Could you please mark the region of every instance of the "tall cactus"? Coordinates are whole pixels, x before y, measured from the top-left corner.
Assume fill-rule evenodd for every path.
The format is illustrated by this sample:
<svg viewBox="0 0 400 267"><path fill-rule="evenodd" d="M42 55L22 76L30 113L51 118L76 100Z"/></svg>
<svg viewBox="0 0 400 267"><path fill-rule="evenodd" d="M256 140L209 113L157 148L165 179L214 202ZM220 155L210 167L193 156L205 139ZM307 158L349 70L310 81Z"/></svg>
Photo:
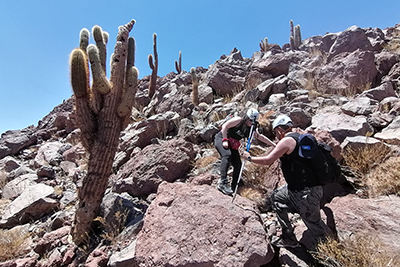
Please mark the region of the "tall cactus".
<svg viewBox="0 0 400 267"><path fill-rule="evenodd" d="M300 29L300 25L296 25L295 27L292 20L290 20L290 46L291 50L298 50L300 46L302 43L302 39Z"/></svg>
<svg viewBox="0 0 400 267"><path fill-rule="evenodd" d="M181 57L182 55L180 50L179 54L179 58L178 61L175 61L175 67L177 71L177 72L179 75L182 71L182 64Z"/></svg>
<svg viewBox="0 0 400 267"><path fill-rule="evenodd" d="M296 25L294 28L294 39L295 45L297 48L298 49L302 43L301 31L300 30L300 25Z"/></svg>
<svg viewBox="0 0 400 267"><path fill-rule="evenodd" d="M149 85L149 97L151 98L155 93L157 80L158 62L157 43L156 44L157 39L157 35L155 32L153 35L153 46L154 60L154 64L153 61L153 55L150 54L148 57L149 65L152 70L152 72Z"/></svg>
<svg viewBox="0 0 400 267"><path fill-rule="evenodd" d="M105 69L106 44L108 40L108 34L104 32L97 25L93 29L93 35L97 45L88 44L89 34L88 30L82 30L80 37L80 47L73 50L70 56L70 66L71 82L75 99L75 121L81 132L81 141L89 153L88 171L78 191L78 205L71 231L71 235L74 242L79 245L87 242L91 224L99 209L104 194L107 187L108 179L112 172L112 164L118 145L120 132L126 127L133 104L133 98L136 92L138 71L133 65L132 61L134 50L128 44L128 36L136 21L132 20L125 25L120 26L114 53L111 59L111 75L110 80L107 79ZM90 61L93 82L91 87L89 80L89 65L88 60Z"/></svg>
<svg viewBox="0 0 400 267"><path fill-rule="evenodd" d="M196 107L199 103L199 99L198 84L199 84L198 77L196 75L195 69L193 66L190 71L191 73L193 89L192 94L192 102Z"/></svg>

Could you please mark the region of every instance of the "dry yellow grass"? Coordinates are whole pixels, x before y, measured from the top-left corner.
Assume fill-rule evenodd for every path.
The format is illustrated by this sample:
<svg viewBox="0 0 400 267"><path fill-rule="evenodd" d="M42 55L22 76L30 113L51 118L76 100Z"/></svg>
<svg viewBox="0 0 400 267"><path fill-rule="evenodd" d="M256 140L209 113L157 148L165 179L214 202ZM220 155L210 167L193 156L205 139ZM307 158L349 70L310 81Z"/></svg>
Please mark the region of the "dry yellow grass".
<svg viewBox="0 0 400 267"><path fill-rule="evenodd" d="M400 51L400 39L396 38L397 39L393 39L388 42L388 43L383 46L383 48L387 50L395 53L399 53Z"/></svg>
<svg viewBox="0 0 400 267"><path fill-rule="evenodd" d="M379 165L371 171L368 175L365 183L368 189L369 196L373 197L381 195L399 194L400 190L400 157L393 157Z"/></svg>
<svg viewBox="0 0 400 267"><path fill-rule="evenodd" d="M206 157L197 159L195 163L194 162L194 167L199 169L209 167L209 166L217 161L218 161L219 157L216 155L211 155Z"/></svg>
<svg viewBox="0 0 400 267"><path fill-rule="evenodd" d="M380 144L368 145L358 148L353 148L349 147L344 150L343 155L344 160L347 166L351 167L357 173L360 178L362 178L371 171L373 167L377 166L386 160L390 156L391 150L387 145L382 143Z"/></svg>
<svg viewBox="0 0 400 267"><path fill-rule="evenodd" d="M103 227L103 232L100 236L104 239L110 241L114 246L117 242L117 238L118 236L124 228L128 217L128 210L124 210L122 211L117 211L114 216L115 219L113 223L108 223L105 219L105 218L99 216L94 219L94 221L96 221L100 223Z"/></svg>
<svg viewBox="0 0 400 267"><path fill-rule="evenodd" d="M369 267L400 266L400 257L395 255L388 255L387 250L381 242L377 238L365 235L355 235L341 242L339 242L334 239L329 238L326 242L320 243L318 246L318 251L313 253L315 259L324 266L331 267L348 267L352 266Z"/></svg>
<svg viewBox="0 0 400 267"><path fill-rule="evenodd" d="M0 261L5 261L11 259L17 258L17 257L25 254L26 244L28 240L29 234L27 231L23 231L18 227L8 230L0 230Z"/></svg>

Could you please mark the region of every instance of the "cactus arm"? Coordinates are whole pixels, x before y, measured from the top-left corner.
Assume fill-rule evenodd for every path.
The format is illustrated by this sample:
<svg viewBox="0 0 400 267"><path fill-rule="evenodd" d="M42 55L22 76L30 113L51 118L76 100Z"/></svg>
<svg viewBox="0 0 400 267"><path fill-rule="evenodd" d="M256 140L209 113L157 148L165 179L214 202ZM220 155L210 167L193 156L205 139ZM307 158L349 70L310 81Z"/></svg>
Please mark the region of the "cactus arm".
<svg viewBox="0 0 400 267"><path fill-rule="evenodd" d="M195 68L193 66L190 71L191 73L193 87L192 98L192 103L197 106L199 103L198 86L199 82L195 72Z"/></svg>
<svg viewBox="0 0 400 267"><path fill-rule="evenodd" d="M109 37L109 36L108 32L103 31L103 40L105 45L107 45Z"/></svg>
<svg viewBox="0 0 400 267"><path fill-rule="evenodd" d="M92 141L92 134L95 124L92 119L94 115L90 106L88 97L89 91L89 70L87 57L85 52L81 49L78 48L73 50L70 56L70 71L71 83L74 93L75 97L75 122L77 123L77 127L81 129L81 134L82 144L87 148L91 145ZM78 120L76 118L80 119Z"/></svg>
<svg viewBox="0 0 400 267"><path fill-rule="evenodd" d="M179 53L179 57L178 61L175 61L175 67L177 71L178 74L180 74L182 70L182 66L181 57L182 53L181 55L181 50Z"/></svg>
<svg viewBox="0 0 400 267"><path fill-rule="evenodd" d="M109 82L106 77L105 73L103 70L103 65L100 57L98 48L94 45L92 45L92 44L88 46L87 51L89 58L91 66L93 78L93 90L95 90L101 93L102 94L106 94L110 92L111 90L111 86Z"/></svg>
<svg viewBox="0 0 400 267"><path fill-rule="evenodd" d="M130 118L130 113L132 109L134 102L134 97L137 91L137 87L138 71L134 66L135 55L135 41L133 37L129 37L128 42L128 53L126 69L125 80L124 91L122 96L122 100L118 107L117 112L118 116L122 118L127 116L127 120L124 123L123 129L125 128Z"/></svg>
<svg viewBox="0 0 400 267"><path fill-rule="evenodd" d="M297 49L299 48L302 42L300 29L300 25L296 25L294 29L294 40L296 48Z"/></svg>
<svg viewBox="0 0 400 267"><path fill-rule="evenodd" d="M96 25L96 26L93 27L92 30L93 37L96 43L96 45L99 51L99 54L101 65L103 69L104 73L106 73L106 41L105 43L103 37L103 33L102 28Z"/></svg>
<svg viewBox="0 0 400 267"><path fill-rule="evenodd" d="M131 69L129 68L135 65L135 39L133 37L129 37L128 42L128 52L127 65L127 69Z"/></svg>
<svg viewBox="0 0 400 267"><path fill-rule="evenodd" d="M153 61L153 56L150 54L149 53L148 60L149 66L153 71L155 67Z"/></svg>
<svg viewBox="0 0 400 267"><path fill-rule="evenodd" d="M290 20L290 36L294 36L294 27L293 20Z"/></svg>
<svg viewBox="0 0 400 267"><path fill-rule="evenodd" d="M295 50L295 43L293 35L292 37L291 35L289 41L290 39L290 48L291 50Z"/></svg>
<svg viewBox="0 0 400 267"><path fill-rule="evenodd" d="M125 128L129 122L130 116L131 111L134 104L135 95L137 91L137 87L138 71L136 67L133 66L127 70L125 89L123 93L122 100L118 107L117 112L118 116L122 118L126 118L127 119L123 124L123 128Z"/></svg>
<svg viewBox="0 0 400 267"><path fill-rule="evenodd" d="M85 28L80 31L80 48L84 51L86 51L87 47L89 43L89 38L90 34L88 30Z"/></svg>
<svg viewBox="0 0 400 267"><path fill-rule="evenodd" d="M154 60L154 64L153 61L153 56L150 54L148 58L150 67L152 69L152 73L150 78L149 87L149 97L151 98L155 93L156 86L157 80L158 62L157 43L157 35L155 32L153 35L153 48Z"/></svg>

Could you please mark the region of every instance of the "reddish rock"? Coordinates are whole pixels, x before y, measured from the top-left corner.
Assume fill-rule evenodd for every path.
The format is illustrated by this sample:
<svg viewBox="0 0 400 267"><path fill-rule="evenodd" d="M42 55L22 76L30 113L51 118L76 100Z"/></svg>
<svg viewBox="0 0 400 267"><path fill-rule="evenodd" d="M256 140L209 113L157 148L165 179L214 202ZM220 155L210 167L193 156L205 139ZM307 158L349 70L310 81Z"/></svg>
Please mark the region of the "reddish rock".
<svg viewBox="0 0 400 267"><path fill-rule="evenodd" d="M258 267L271 261L273 254L267 239L265 231L252 202L238 195L232 204L232 198L224 195L215 189L208 186L201 186L179 183L169 184L164 182L160 187L156 198L151 204L145 217L144 226L137 238L135 261L138 266L193 266L201 264L201 266L251 266Z"/></svg>

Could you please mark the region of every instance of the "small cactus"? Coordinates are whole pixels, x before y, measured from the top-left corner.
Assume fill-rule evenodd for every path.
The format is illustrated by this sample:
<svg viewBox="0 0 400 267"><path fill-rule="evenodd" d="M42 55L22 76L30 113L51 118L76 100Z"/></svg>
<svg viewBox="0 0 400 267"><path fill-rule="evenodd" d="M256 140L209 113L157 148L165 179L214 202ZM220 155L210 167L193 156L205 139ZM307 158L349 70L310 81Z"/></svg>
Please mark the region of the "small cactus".
<svg viewBox="0 0 400 267"><path fill-rule="evenodd" d="M137 79L138 73L132 62L134 49L129 45L128 35L136 21L132 20L125 25L120 26L111 65L111 76L109 81L106 76L105 67L106 44L108 40L108 34L104 32L97 25L93 29L93 35L97 45L88 44L89 32L85 29L80 32L80 47L73 50L70 56L71 83L75 99L75 123L81 132L80 136L82 143L89 153L88 171L82 182L82 186L78 189L78 204L71 231L72 240L78 245L86 243L91 228L91 224L96 216L108 183L108 179L112 172L112 165L119 141L120 132L126 127L129 120L133 104L133 98L137 89ZM89 69L89 61L92 69L92 86L90 86Z"/></svg>
<svg viewBox="0 0 400 267"><path fill-rule="evenodd" d="M198 84L199 84L198 77L196 75L195 69L193 66L190 71L191 73L193 89L192 94L192 102L196 107L199 103L199 99Z"/></svg>
<svg viewBox="0 0 400 267"><path fill-rule="evenodd" d="M153 35L153 46L154 60L154 64L153 61L153 55L150 54L148 57L149 65L152 70L152 72L149 85L149 97L152 98L155 93L157 80L158 62L157 43L156 44L157 39L157 35L155 32Z"/></svg>
<svg viewBox="0 0 400 267"><path fill-rule="evenodd" d="M268 39L266 36L263 41L262 38L260 44L259 42L260 47L260 51L263 52L267 52L269 49Z"/></svg>
<svg viewBox="0 0 400 267"><path fill-rule="evenodd" d="M175 61L175 67L177 71L178 74L180 74L182 70L181 54L181 50L179 53L179 57L178 61Z"/></svg>

